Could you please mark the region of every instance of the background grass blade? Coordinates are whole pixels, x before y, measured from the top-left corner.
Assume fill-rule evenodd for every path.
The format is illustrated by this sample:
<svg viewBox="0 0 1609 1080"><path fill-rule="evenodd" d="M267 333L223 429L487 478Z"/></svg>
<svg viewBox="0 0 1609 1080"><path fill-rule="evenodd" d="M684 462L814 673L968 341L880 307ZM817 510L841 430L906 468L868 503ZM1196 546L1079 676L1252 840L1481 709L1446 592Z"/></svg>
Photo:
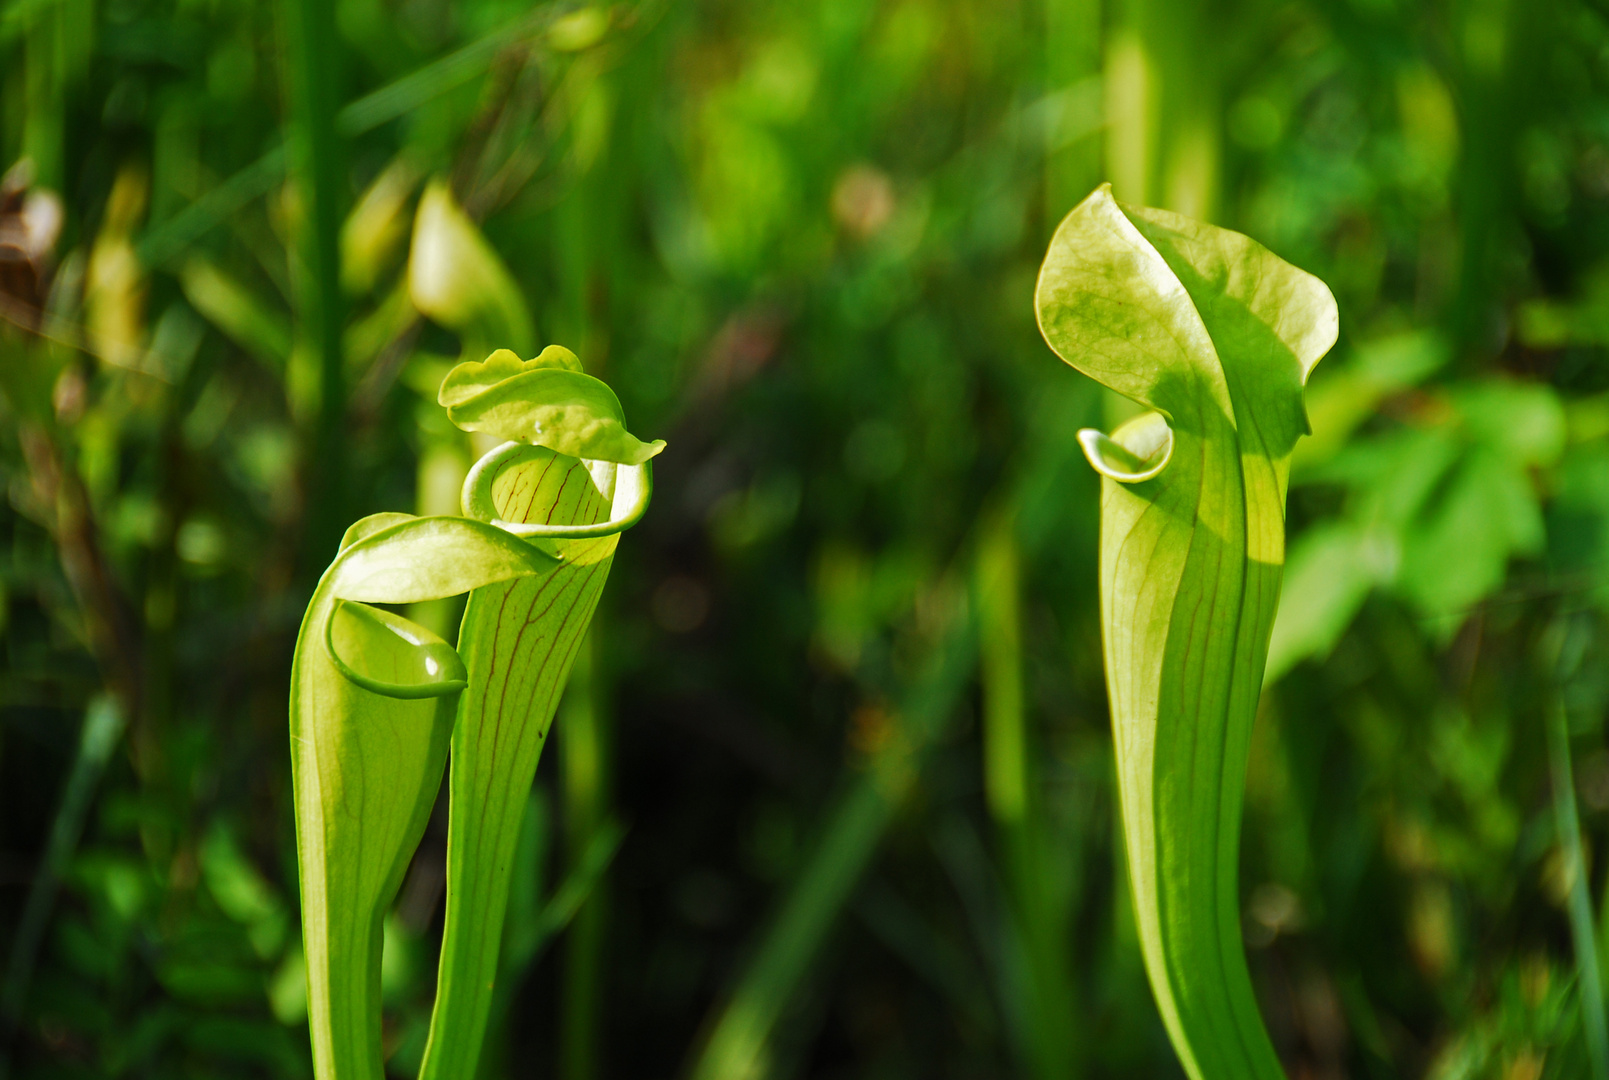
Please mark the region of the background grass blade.
<svg viewBox="0 0 1609 1080"><path fill-rule="evenodd" d="M947 722L972 669L975 633L968 607L952 597L947 618L918 677L900 703L898 726L876 757L866 763L866 772L836 799L811 856L791 885L731 994L713 1018L709 1036L689 1071L693 1080L744 1080L767 1075L775 1028L838 917L860 881L893 814L916 779L926 750Z"/></svg>
<svg viewBox="0 0 1609 1080"><path fill-rule="evenodd" d="M1576 798L1575 768L1572 763L1570 722L1564 697L1585 651L1583 636L1591 632L1576 618L1565 616L1551 630L1556 656L1551 667L1558 684L1545 709L1545 728L1552 783L1554 817L1568 888L1567 908L1574 946L1581 1020L1594 1080L1609 1080L1609 1018L1606 1014L1601 965L1602 944L1596 936Z"/></svg>
<svg viewBox="0 0 1609 1080"><path fill-rule="evenodd" d="M997 829L1013 942L1012 998L1020 1003L1020 1054L1034 1074L1047 1080L1079 1075L1079 1043L1083 1037L1071 976L1073 967L1069 938L1073 904L1061 868L1068 858L1047 848L1053 836L1039 804L1031 763L1022 651L1020 551L1014 514L1000 513L981 531L974 587L983 696L983 755L985 796Z"/></svg>
<svg viewBox="0 0 1609 1080"><path fill-rule="evenodd" d="M336 36L334 6L319 0L282 0L287 42L286 61L292 119L288 159L302 208L298 246L303 270L296 296L300 342L312 371L307 380L313 396L309 456L313 480L308 529L310 565L321 565L345 528L347 488L346 381L343 347L345 299L341 286L339 237L346 206L345 161L336 123L345 63Z"/></svg>
<svg viewBox="0 0 1609 1080"><path fill-rule="evenodd" d="M598 658L598 626L595 619L572 667L562 710L561 742L566 850L574 876L595 860L599 841L618 826L609 820L609 738ZM567 1080L590 1080L597 1075L602 1028L605 950L607 942L607 878L600 867L584 900L569 919L560 1024L559 1075Z"/></svg>

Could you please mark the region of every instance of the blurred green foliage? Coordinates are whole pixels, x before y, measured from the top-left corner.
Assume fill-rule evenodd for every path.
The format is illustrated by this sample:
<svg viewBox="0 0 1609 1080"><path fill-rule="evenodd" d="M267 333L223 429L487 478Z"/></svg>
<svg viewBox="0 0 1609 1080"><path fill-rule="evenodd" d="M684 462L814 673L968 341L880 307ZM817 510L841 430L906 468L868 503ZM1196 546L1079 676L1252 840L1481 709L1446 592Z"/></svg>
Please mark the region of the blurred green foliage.
<svg viewBox="0 0 1609 1080"><path fill-rule="evenodd" d="M433 403L440 378L461 353L562 343L617 389L635 430L666 439L652 512L623 548L527 815L486 1075L1177 1076L1141 967L1114 824L1112 767L1095 598L1096 485L1073 436L1128 412L1045 350L1032 319L1033 277L1055 222L1096 183L1245 232L1332 285L1341 306L1341 345L1315 372L1290 501L1290 567L1251 767L1243 861L1245 936L1265 1018L1292 1077L1567 1078L1591 1075L1578 972L1609 936L1601 851L1609 834L1605 602L1609 568L1609 13L1592 0L1213 0L820 0L528 6L497 0L336 0L331 34L289 47L289 0L0 0L0 163L21 162L0 193L0 598L0 911L5 1069L24 1077L309 1075L286 737L287 677L297 621L339 526L371 511L451 512L474 448ZM396 1075L412 1075L423 1050L441 909L445 818L428 830L387 931L385 1043ZM308 57L328 59L338 111L310 152L290 99ZM312 232L314 171L333 177L339 236ZM1558 824L1555 780L1573 780L1581 843ZM409 616L450 633L458 614L448 601ZM1566 914L1584 882L1596 945ZM1564 710L1564 770L1546 735L1552 707ZM446 235L475 268L444 274ZM345 311L333 350L316 313Z"/></svg>

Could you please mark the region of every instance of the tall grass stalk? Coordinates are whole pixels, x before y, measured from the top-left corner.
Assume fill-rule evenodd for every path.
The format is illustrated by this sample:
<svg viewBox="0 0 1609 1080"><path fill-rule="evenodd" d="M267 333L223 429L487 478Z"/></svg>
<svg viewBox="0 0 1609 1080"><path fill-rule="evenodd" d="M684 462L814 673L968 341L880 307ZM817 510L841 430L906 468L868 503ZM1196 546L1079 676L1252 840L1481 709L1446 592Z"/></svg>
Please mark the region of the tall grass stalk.
<svg viewBox="0 0 1609 1080"><path fill-rule="evenodd" d="M1066 89L1099 74L1101 66L1101 6L1098 0L1045 0L1046 90L1052 92ZM1101 148L1097 138L1087 136L1050 153L1046 161L1046 221L1052 223L1058 221L1065 211L1101 180Z"/></svg>
<svg viewBox="0 0 1609 1080"><path fill-rule="evenodd" d="M962 598L955 596L917 679L899 701L897 727L833 806L816 848L789 889L732 994L715 1018L710 1036L688 1073L693 1080L741 1080L766 1073L775 1027L871 861L895 810L914 784L923 754L944 728L972 673L975 631L972 616Z"/></svg>
<svg viewBox="0 0 1609 1080"><path fill-rule="evenodd" d="M1609 1080L1609 1021L1606 1017L1600 961L1600 943L1595 932L1577 805L1567 708L1563 692L1580 660L1584 644L1576 624L1565 622L1556 625L1558 656L1555 666L1559 688L1546 710L1545 725L1558 841L1565 860L1565 869L1570 885L1567 903L1577 968L1579 1008L1594 1080Z"/></svg>
<svg viewBox="0 0 1609 1080"><path fill-rule="evenodd" d="M559 724L567 858L574 876L586 867L599 837L612 827L608 818L608 732L600 677L598 625L596 619L572 667ZM600 869L586 898L575 913L567 935L563 969L558 1074L564 1080L589 1080L598 1075L600 1028L602 1017L603 964L607 927L606 874Z"/></svg>
<svg viewBox="0 0 1609 1080"><path fill-rule="evenodd" d="M345 304L340 281L339 245L344 197L341 143L337 128L340 53L336 38L334 6L324 0L282 0L291 119L290 164L303 211L299 246L304 274L298 293L302 348L307 350L318 395L306 475L309 479L307 532L311 565L321 565L336 546L346 522L345 494L346 454L345 423L346 392L342 342Z"/></svg>
<svg viewBox="0 0 1609 1080"><path fill-rule="evenodd" d="M1068 962L1068 909L1055 887L1054 860L1045 849L1049 828L1035 804L1024 692L1021 612L1020 549L1012 515L1001 512L988 523L979 543L975 584L983 705L983 756L985 797L999 837L1011 921L1019 945L1013 952L1021 961L1005 974L1019 982L1011 997L1022 1004L1016 1027L1024 1044L1019 1049L1033 1075L1049 1080L1078 1076L1078 1042L1080 1030Z"/></svg>

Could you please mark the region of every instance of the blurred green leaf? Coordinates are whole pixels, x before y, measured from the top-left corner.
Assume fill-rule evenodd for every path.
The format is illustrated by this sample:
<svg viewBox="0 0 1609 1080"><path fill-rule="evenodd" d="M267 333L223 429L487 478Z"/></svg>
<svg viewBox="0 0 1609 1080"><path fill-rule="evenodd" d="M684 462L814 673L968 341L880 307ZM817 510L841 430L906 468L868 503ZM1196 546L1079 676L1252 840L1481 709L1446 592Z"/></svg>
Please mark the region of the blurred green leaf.
<svg viewBox="0 0 1609 1080"><path fill-rule="evenodd" d="M406 208L419 179L417 172L405 158L398 158L378 175L350 212L341 230L342 283L351 293L362 294L372 290L395 257L408 234Z"/></svg>
<svg viewBox="0 0 1609 1080"><path fill-rule="evenodd" d="M244 287L203 256L193 255L187 262L181 275L181 282L187 299L196 310L246 352L276 372L284 371L291 353L292 335L287 319L254 296Z"/></svg>
<svg viewBox="0 0 1609 1080"><path fill-rule="evenodd" d="M526 353L535 345L535 331L529 311L506 267L453 197L445 182L436 180L427 185L416 212L409 259L408 279L411 301L421 313L464 336L466 354L483 353L497 347L509 347L517 353Z"/></svg>
<svg viewBox="0 0 1609 1080"><path fill-rule="evenodd" d="M1327 657L1375 585L1394 580L1399 556L1397 540L1389 532L1372 531L1347 522L1332 522L1309 530L1290 548L1277 616L1272 632L1263 683L1270 686L1302 659Z"/></svg>

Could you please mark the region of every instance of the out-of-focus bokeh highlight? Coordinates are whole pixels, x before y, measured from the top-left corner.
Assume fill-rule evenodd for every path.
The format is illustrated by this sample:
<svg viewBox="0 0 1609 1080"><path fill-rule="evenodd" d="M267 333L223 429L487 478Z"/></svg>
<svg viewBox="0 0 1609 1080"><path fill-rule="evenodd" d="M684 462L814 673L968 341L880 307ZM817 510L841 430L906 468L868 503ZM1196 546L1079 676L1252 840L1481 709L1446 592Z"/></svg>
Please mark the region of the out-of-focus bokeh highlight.
<svg viewBox="0 0 1609 1080"><path fill-rule="evenodd" d="M627 536L528 806L484 1078L1179 1077L1141 967L1118 837L1095 596L1097 484L1073 437L1130 409L1054 359L1032 321L1033 276L1055 223L1096 185L1243 231L1333 286L1342 339L1314 375L1289 506L1290 557L1246 794L1242 926L1265 1017L1293 1080L1609 1078L1603 999L1609 787L1609 10L1596 0L789 0L640 0L595 6L454 0L0 0L0 1075L23 1078L309 1077L286 727L288 665L301 611L345 524L380 509L450 514L478 445L447 422L434 390L459 357L563 343L617 389L636 433L667 439L649 517ZM386 926L384 1043L391 1075L412 1076L423 1052L442 911L445 817L437 817ZM460 608L445 600L409 613L451 636Z"/></svg>

